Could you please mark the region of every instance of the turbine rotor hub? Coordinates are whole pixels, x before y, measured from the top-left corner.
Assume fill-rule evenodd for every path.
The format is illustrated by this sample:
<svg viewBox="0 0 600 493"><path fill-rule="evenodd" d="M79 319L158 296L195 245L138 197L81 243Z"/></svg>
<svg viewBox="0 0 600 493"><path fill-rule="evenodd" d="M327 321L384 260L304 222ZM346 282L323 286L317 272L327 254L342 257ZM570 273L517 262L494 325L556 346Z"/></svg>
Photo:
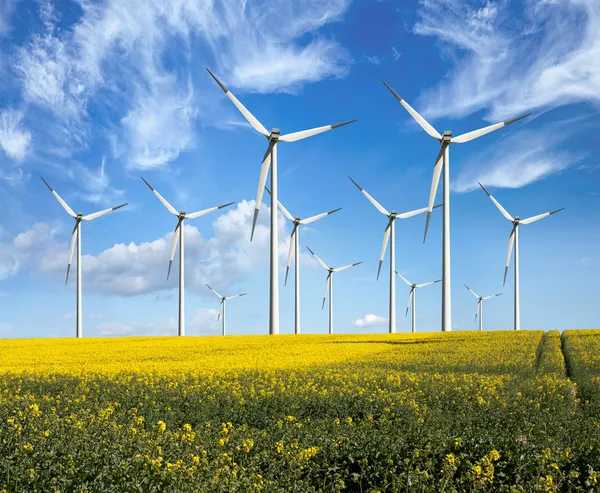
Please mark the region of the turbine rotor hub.
<svg viewBox="0 0 600 493"><path fill-rule="evenodd" d="M276 142L277 142L280 136L280 129L276 128L273 128L269 136L269 140Z"/></svg>
<svg viewBox="0 0 600 493"><path fill-rule="evenodd" d="M444 144L449 144L451 140L452 136L452 132L450 131L444 131L441 141Z"/></svg>
<svg viewBox="0 0 600 493"><path fill-rule="evenodd" d="M180 219L184 219L185 217L186 212L184 211L180 211L179 216Z"/></svg>

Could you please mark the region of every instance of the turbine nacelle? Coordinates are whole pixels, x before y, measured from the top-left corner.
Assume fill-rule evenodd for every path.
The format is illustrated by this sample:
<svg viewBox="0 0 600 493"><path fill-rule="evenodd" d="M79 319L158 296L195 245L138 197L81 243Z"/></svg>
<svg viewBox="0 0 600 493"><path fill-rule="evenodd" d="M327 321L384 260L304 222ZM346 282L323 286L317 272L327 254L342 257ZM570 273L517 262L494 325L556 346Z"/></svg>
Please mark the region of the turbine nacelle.
<svg viewBox="0 0 600 493"><path fill-rule="evenodd" d="M185 219L186 212L184 211L180 211L178 215L179 219L183 220L184 219Z"/></svg>
<svg viewBox="0 0 600 493"><path fill-rule="evenodd" d="M443 145L447 145L451 143L452 135L452 131L444 131L444 133L440 141Z"/></svg>
<svg viewBox="0 0 600 493"><path fill-rule="evenodd" d="M278 141L281 134L280 131L281 130L277 128L273 128L270 133L268 137L269 141L273 142L277 142Z"/></svg>

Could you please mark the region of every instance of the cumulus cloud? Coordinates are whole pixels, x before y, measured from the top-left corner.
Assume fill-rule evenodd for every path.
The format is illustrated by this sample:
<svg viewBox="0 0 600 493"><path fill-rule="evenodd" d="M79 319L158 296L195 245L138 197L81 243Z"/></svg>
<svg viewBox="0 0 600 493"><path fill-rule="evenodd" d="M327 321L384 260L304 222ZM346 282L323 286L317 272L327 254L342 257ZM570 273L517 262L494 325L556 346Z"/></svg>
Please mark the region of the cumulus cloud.
<svg viewBox="0 0 600 493"><path fill-rule="evenodd" d="M364 317L356 320L352 324L358 327L363 327L378 326L383 325L387 323L387 318L382 317L374 314L368 314Z"/></svg>
<svg viewBox="0 0 600 493"><path fill-rule="evenodd" d="M234 208L216 218L213 224L214 232L212 237L203 237L191 220L185 227L186 257L186 288L207 296L206 282L220 290L226 291L244 280L251 270L261 265L269 265L269 215L266 206L261 210L253 241L249 241L250 231L254 208L254 201L242 201ZM127 296L157 292L177 288L177 275L172 275L169 281L166 276L173 235L172 231L154 241L139 243L119 243L97 255L82 255L82 268L86 289L97 292ZM7 277L24 268L60 279L65 275L68 251L69 232L53 230L47 224L38 223L8 242L0 243L0 273ZM290 231L283 217L279 215L280 255L280 267L287 259ZM303 252L301 262L314 265ZM177 272L178 259L176 255L172 272Z"/></svg>
<svg viewBox="0 0 600 493"><path fill-rule="evenodd" d="M600 3L596 0L525 0L519 16L515 16L511 9L514 3L507 0L421 0L414 32L420 35L436 37L440 42L443 52L456 61L453 68L438 86L422 93L421 102L425 115L434 118L442 116L459 117L487 109L485 118L492 121L503 120L527 111L551 108L571 103L586 102L600 103Z"/></svg>
<svg viewBox="0 0 600 493"><path fill-rule="evenodd" d="M10 158L17 161L22 161L30 150L32 134L22 126L23 113L12 109L0 110L0 149Z"/></svg>

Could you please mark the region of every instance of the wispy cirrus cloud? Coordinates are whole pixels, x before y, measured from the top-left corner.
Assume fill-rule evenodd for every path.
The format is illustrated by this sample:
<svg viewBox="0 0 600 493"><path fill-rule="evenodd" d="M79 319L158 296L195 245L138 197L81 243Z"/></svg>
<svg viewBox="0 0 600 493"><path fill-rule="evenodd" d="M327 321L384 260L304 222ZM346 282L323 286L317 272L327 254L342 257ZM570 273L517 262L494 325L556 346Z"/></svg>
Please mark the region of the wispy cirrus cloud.
<svg viewBox="0 0 600 493"><path fill-rule="evenodd" d="M566 104L584 102L600 103L600 3L596 0L524 0L524 9L517 17L511 10L513 3L506 0L421 0L414 32L420 35L433 36L439 40L444 54L455 60L454 66L438 86L423 93L420 99L424 114L432 118L444 116L460 117L482 110L488 111L484 118L493 121L502 120L530 110L549 109Z"/></svg>
<svg viewBox="0 0 600 493"><path fill-rule="evenodd" d="M23 112L12 109L0 110L0 149L11 159L17 161L22 161L30 150L32 137L31 132L24 128L23 123Z"/></svg>

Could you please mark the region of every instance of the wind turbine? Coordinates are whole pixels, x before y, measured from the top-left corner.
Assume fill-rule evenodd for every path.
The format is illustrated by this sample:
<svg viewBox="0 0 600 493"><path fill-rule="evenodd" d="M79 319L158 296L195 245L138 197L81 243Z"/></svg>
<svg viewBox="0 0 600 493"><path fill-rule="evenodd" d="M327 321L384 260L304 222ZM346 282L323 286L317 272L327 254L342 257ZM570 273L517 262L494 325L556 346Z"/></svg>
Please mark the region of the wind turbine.
<svg viewBox="0 0 600 493"><path fill-rule="evenodd" d="M217 322L221 316L222 322L222 335L224 336L226 335L225 312L225 301L231 299L232 299L246 295L248 293L244 293L232 296L226 297L222 296L207 284L206 285L217 297L221 298L220 307L217 319Z"/></svg>
<svg viewBox="0 0 600 493"><path fill-rule="evenodd" d="M512 222L513 226L509 237L508 250L505 266L503 286L505 285L508 268L514 243L515 250L514 271L514 330L520 330L519 274L519 226L530 224L544 218L564 210L564 208L523 219L517 216L513 218L502 206L486 189L481 183L478 183L506 219Z"/></svg>
<svg viewBox="0 0 600 493"><path fill-rule="evenodd" d="M500 296L502 293L498 293L490 296L484 297L482 297L477 294L470 288L465 284L465 287L479 300L477 306L475 317L476 321L479 314L479 331L482 331L482 309L483 305L482 301L485 300L490 299L494 297Z"/></svg>
<svg viewBox="0 0 600 493"><path fill-rule="evenodd" d="M416 289L425 287L436 283L441 282L441 279L435 281L417 285L410 282L399 273L396 270L396 273L411 289L409 294L405 317L407 316L409 308L412 301L412 333L416 333Z"/></svg>
<svg viewBox="0 0 600 493"><path fill-rule="evenodd" d="M360 264L364 262L363 261L337 268L328 267L307 245L307 248L311 254L315 257L322 267L328 271L328 275L326 279L326 287L324 297L323 296L322 308L323 310L325 301L329 290L329 334L333 334L333 301L332 297L333 293L332 274L336 272L340 272Z"/></svg>
<svg viewBox="0 0 600 493"><path fill-rule="evenodd" d="M375 207L380 212L385 215L389 219L384 232L383 242L380 257L377 275L378 280L388 242L391 236L390 253L390 281L389 304L389 333L396 333L395 280L394 274L395 270L395 220L409 218L428 211L427 207L400 214L394 210L389 212L380 204L367 192L350 177L348 177L361 192ZM434 207L435 208L441 206L441 204Z"/></svg>
<svg viewBox="0 0 600 493"><path fill-rule="evenodd" d="M174 231L170 256L167 279L169 279L172 265L178 240L180 245L179 252L179 307L178 336L185 336L184 283L184 220L197 218L233 204L233 202L188 214L184 211L179 212L165 199L142 177L142 179L154 194L167 209L169 212L178 217L178 221Z"/></svg>
<svg viewBox="0 0 600 493"><path fill-rule="evenodd" d="M334 213L342 209L340 208L304 219L297 216L293 217L281 203L278 199L277 204L287 219L293 222L294 226L290 238L290 242L284 287L286 286L291 261L292 251L294 251L295 261L295 334L300 334L300 294L299 271L299 225L304 225L309 224ZM270 190L265 186L266 191L270 194Z"/></svg>
<svg viewBox="0 0 600 493"><path fill-rule="evenodd" d="M441 148L435 162L424 235L424 244L426 239L429 222L442 170L444 171L443 184L443 204L444 208L443 225L442 268L442 331L451 331L451 280L450 257L450 174L449 145L465 143L515 122L530 115L530 113L454 137L451 131L445 131L443 136L434 128L387 84L382 80L384 84L427 134L441 142Z"/></svg>
<svg viewBox="0 0 600 493"><path fill-rule="evenodd" d="M283 135L278 128L272 128L270 132L257 120L211 71L207 67L207 71L254 129L268 139L268 147L263 158L260 174L251 235L252 240L269 169L271 166L271 192L274 204L278 202L277 155L277 143L282 142L294 142L334 129L356 121L352 120ZM278 218L277 207L271 207L270 236L270 301L269 334L279 334L279 296L277 268L278 256Z"/></svg>
<svg viewBox="0 0 600 493"><path fill-rule="evenodd" d="M71 217L75 219L75 226L72 233L65 284L67 284L74 251L75 241L77 241L77 267L76 290L76 338L82 338L82 311L81 268L81 222L95 219L108 213L123 207L127 205L127 203L111 208L99 211L85 216L80 212L76 214L69 206L47 182L43 177L40 177L64 209Z"/></svg>

